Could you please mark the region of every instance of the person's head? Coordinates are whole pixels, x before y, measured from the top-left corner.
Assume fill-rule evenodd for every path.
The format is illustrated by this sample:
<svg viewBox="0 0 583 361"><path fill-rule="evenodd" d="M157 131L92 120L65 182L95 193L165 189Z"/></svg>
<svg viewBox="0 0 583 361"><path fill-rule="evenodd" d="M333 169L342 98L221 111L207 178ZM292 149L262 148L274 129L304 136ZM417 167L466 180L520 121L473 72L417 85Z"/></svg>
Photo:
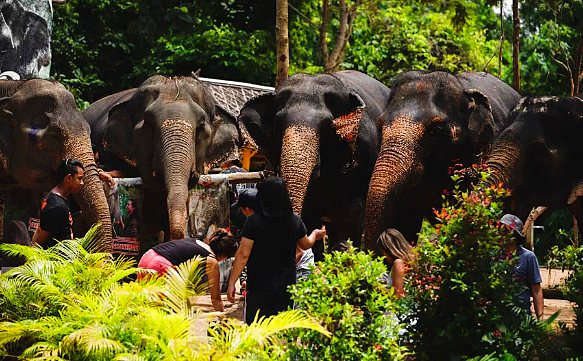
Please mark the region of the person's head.
<svg viewBox="0 0 583 361"><path fill-rule="evenodd" d="M521 219L515 215L511 214L506 214L500 219L500 223L506 225L513 233L514 238L515 242L519 245L524 243L525 239L525 235L523 231L523 227L524 227L523 223Z"/></svg>
<svg viewBox="0 0 583 361"><path fill-rule="evenodd" d="M126 207L128 214L132 214L134 212L135 208L134 201L132 199L128 199L127 204L126 202Z"/></svg>
<svg viewBox="0 0 583 361"><path fill-rule="evenodd" d="M99 147L92 145L92 150L94 157L94 159L97 165L101 164L100 163L100 154Z"/></svg>
<svg viewBox="0 0 583 361"><path fill-rule="evenodd" d="M269 218L280 218L288 216L293 213L292 206L287 187L283 179L278 177L271 177L261 182L257 186L257 191L255 212Z"/></svg>
<svg viewBox="0 0 583 361"><path fill-rule="evenodd" d="M60 162L56 171L57 181L60 186L65 188L66 192L71 193L76 193L82 188L83 184L84 169L82 164L79 160L73 159L66 159Z"/></svg>
<svg viewBox="0 0 583 361"><path fill-rule="evenodd" d="M401 259L406 262L412 261L412 246L399 231L393 228L389 228L382 232L377 241L378 247L386 258L392 263L397 259Z"/></svg>
<svg viewBox="0 0 583 361"><path fill-rule="evenodd" d="M237 251L238 247L238 244L234 236L229 232L226 229L220 228L213 233L210 238L209 245L215 256L218 261L221 261L227 258L233 257Z"/></svg>
<svg viewBox="0 0 583 361"><path fill-rule="evenodd" d="M251 216L254 212L255 202L256 202L257 190L253 188L249 188L241 191L238 198L237 205L241 208L241 212L247 217Z"/></svg>

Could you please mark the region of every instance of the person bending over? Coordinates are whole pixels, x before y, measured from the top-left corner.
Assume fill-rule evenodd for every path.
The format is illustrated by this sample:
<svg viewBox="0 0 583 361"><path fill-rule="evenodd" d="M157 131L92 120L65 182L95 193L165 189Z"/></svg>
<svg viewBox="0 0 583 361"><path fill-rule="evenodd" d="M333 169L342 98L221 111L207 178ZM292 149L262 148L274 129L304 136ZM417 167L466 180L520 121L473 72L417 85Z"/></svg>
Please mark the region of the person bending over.
<svg viewBox="0 0 583 361"><path fill-rule="evenodd" d="M218 262L233 256L237 252L238 245L234 237L224 229L219 229L212 234L208 245L201 241L190 238L174 240L157 245L145 253L139 261L138 267L148 269L154 270L159 274L165 274L169 268L177 266L186 261L197 256L201 257L206 259L206 275L209 282L211 300L214 310L224 312L224 306L221 298L220 287L220 274ZM143 277L142 273L139 277Z"/></svg>

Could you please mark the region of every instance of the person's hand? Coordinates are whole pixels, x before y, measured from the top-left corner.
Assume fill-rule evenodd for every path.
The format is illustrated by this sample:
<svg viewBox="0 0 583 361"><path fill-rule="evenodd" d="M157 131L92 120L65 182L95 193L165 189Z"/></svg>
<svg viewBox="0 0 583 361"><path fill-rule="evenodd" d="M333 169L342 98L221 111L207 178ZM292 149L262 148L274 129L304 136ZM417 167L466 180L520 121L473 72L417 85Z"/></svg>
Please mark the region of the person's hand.
<svg viewBox="0 0 583 361"><path fill-rule="evenodd" d="M101 181L105 182L111 187L115 186L116 183L114 178L109 174L101 170L100 170L98 174Z"/></svg>
<svg viewBox="0 0 583 361"><path fill-rule="evenodd" d="M227 297L230 302L233 303L235 302L235 292L236 294L235 284L233 284L229 283L227 291Z"/></svg>
<svg viewBox="0 0 583 361"><path fill-rule="evenodd" d="M315 237L315 240L319 240L326 236L326 231L325 226L321 226L323 227L319 229L315 229L312 231L312 235L313 233Z"/></svg>

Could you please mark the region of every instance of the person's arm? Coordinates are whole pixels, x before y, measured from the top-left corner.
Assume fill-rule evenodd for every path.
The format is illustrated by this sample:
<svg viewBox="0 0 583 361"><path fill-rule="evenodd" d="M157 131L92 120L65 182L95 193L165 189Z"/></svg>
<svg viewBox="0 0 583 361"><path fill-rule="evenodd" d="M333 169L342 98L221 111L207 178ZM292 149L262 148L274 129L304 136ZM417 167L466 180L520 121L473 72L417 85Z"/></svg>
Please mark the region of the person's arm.
<svg viewBox="0 0 583 361"><path fill-rule="evenodd" d="M235 299L235 284L237 280L241 274L245 265L246 265L252 249L254 241L248 238L242 237L241 242L236 254L229 280L228 285L227 296L230 302L234 303Z"/></svg>
<svg viewBox="0 0 583 361"><path fill-rule="evenodd" d="M35 231L34 236L33 234L32 242L37 243L35 244L41 245L47 240L50 234L51 233L46 231L42 229L41 230L40 224Z"/></svg>
<svg viewBox="0 0 583 361"><path fill-rule="evenodd" d="M324 226L320 229L314 229L311 233L309 237L305 235L297 241L297 244L302 250L306 250L312 247L316 241L322 239L326 234L325 226Z"/></svg>
<svg viewBox="0 0 583 361"><path fill-rule="evenodd" d="M220 289L220 272L217 260L212 257L207 257L206 268L206 272L209 283L211 300L213 306L215 310L220 312L224 312L224 307L221 296Z"/></svg>
<svg viewBox="0 0 583 361"><path fill-rule="evenodd" d="M533 303L536 317L539 321L541 319L544 314L544 300L542 288L540 283L536 283L531 285L531 291L533 299Z"/></svg>
<svg viewBox="0 0 583 361"><path fill-rule="evenodd" d="M395 294L399 299L405 295L404 286L404 281L405 265L403 259L396 259L393 264L391 271L392 287L394 288Z"/></svg>

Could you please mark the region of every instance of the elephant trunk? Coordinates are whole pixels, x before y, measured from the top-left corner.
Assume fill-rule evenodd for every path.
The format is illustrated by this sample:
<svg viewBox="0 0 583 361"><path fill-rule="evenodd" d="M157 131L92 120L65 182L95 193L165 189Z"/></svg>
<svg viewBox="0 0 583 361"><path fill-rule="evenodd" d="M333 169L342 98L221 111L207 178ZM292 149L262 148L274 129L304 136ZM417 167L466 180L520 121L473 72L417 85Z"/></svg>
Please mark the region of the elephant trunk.
<svg viewBox="0 0 583 361"><path fill-rule="evenodd" d="M311 175L318 161L319 149L319 141L316 129L303 126L292 126L285 130L282 143L281 164L281 175L287 185L294 212L301 214L304 200L307 190Z"/></svg>
<svg viewBox="0 0 583 361"><path fill-rule="evenodd" d="M491 172L491 175L488 181L489 184L509 186L511 174L515 170L520 159L520 148L510 142L501 142L494 146L487 161L487 165Z"/></svg>
<svg viewBox="0 0 583 361"><path fill-rule="evenodd" d="M169 221L170 238L172 240L185 238L186 230L187 214L188 183L194 159L194 152L193 129L189 122L173 119L164 120L161 130L161 151L165 186L167 191L167 205Z"/></svg>
<svg viewBox="0 0 583 361"><path fill-rule="evenodd" d="M98 238L101 242L103 252L111 252L111 220L106 197L101 180L99 179L98 168L95 162L88 134L83 133L76 136L72 135L65 144L65 157L80 160L84 167L84 185L76 196L80 206L84 219L88 225L101 224L98 234Z"/></svg>
<svg viewBox="0 0 583 361"><path fill-rule="evenodd" d="M395 226L390 224L390 219L394 217L394 208L397 197L404 186L411 183L414 176L418 175L422 170L417 160L419 140L423 133L421 126L412 122L395 120L390 126L383 127L381 148L373 172L369 186L365 216L364 246L368 249L377 250L376 241L381 232L388 226Z"/></svg>

